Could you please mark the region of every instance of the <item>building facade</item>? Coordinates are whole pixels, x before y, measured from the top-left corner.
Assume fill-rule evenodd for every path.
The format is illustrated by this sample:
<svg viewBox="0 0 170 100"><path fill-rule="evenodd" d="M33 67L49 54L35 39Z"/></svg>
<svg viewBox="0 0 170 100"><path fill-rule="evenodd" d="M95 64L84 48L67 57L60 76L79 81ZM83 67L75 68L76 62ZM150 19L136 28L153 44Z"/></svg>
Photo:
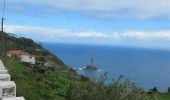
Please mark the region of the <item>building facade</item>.
<svg viewBox="0 0 170 100"><path fill-rule="evenodd" d="M8 51L7 54L9 57L16 56L20 57L21 62L31 64L35 64L35 59L36 61L35 56L32 55L21 50L10 50L12 51Z"/></svg>
<svg viewBox="0 0 170 100"><path fill-rule="evenodd" d="M21 56L20 54L21 62L25 63L34 64L35 64L35 56L34 56L27 54L22 54Z"/></svg>

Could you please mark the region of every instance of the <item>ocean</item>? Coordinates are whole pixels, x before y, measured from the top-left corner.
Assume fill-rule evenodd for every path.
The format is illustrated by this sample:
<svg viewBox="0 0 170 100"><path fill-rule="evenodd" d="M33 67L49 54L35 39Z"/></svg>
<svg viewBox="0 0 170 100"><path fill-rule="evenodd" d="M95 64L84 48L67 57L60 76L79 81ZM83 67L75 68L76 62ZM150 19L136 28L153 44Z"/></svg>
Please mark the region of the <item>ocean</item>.
<svg viewBox="0 0 170 100"><path fill-rule="evenodd" d="M117 78L121 75L128 79L129 79L138 85L144 88L146 91L154 87L157 87L159 91L166 92L168 88L169 86L170 88L170 51L164 50L145 49L141 48L133 48L114 46L94 45L84 45L72 44L44 43L43 46L64 61L64 63L74 68L81 68L85 66L90 63L90 58L93 57L95 61L94 60L94 64L101 70L95 72L96 75L101 75L105 72L109 72L109 78ZM78 73L82 74L86 74L82 71L78 71Z"/></svg>

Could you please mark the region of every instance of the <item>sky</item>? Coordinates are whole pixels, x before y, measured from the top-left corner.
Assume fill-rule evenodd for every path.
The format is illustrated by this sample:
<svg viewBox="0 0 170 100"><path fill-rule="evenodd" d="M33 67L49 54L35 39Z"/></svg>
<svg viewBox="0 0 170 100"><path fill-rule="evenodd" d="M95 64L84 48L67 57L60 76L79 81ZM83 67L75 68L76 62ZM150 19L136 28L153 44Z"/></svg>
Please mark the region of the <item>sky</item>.
<svg viewBox="0 0 170 100"><path fill-rule="evenodd" d="M137 47L161 48L170 49L170 5L170 0L6 0L5 13L5 31L11 33L16 34L16 36L22 36L34 39L36 41L54 43L68 43L91 44L114 45L132 46ZM0 0L0 8L3 9L3 0ZM0 10L1 18L2 16L2 10Z"/></svg>

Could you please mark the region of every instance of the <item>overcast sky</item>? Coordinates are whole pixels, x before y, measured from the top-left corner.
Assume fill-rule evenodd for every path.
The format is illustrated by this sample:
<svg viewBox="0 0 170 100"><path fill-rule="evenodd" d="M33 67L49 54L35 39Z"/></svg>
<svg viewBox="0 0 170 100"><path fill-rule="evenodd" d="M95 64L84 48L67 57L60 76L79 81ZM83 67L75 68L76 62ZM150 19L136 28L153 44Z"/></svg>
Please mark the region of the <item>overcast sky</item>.
<svg viewBox="0 0 170 100"><path fill-rule="evenodd" d="M31 38L37 41L46 42L54 42L75 43L98 44L120 45L131 46L157 47L170 48L170 12L169 14L170 8L170 0L6 0L6 6L5 19L6 17L5 26L5 31L13 33L19 36L23 36ZM3 0L0 0L1 6L1 10L3 4ZM0 13L2 14L2 9Z"/></svg>

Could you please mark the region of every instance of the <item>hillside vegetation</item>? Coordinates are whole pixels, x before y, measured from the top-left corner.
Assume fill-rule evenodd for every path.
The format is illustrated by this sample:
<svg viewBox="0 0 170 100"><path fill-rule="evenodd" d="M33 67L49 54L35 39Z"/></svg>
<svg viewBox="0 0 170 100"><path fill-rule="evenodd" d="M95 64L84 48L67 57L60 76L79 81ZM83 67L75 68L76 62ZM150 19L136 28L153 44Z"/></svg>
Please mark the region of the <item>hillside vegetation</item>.
<svg viewBox="0 0 170 100"><path fill-rule="evenodd" d="M65 92L69 84L72 80L77 81L75 80L79 80L79 76L69 67L62 62L59 58L49 52L45 49L39 44L34 42L33 40L25 38L18 38L11 34L3 33L5 32L0 32L0 52L1 50L0 58L4 63L10 74L12 79L16 83L17 87L17 96L24 96L26 100L65 100L66 97ZM55 67L54 70L46 70L37 68L33 68L22 63L20 61L18 57L7 57L6 55L6 51L10 50L14 50L13 49L19 50L23 50L38 57L42 57L51 64Z"/></svg>
<svg viewBox="0 0 170 100"><path fill-rule="evenodd" d="M42 57L56 67L56 69L60 70L64 70L70 68L64 64L59 58L52 54L47 50L42 47L41 44L42 43L36 43L32 40L27 38L21 37L18 38L14 35L10 33L6 34L8 33L0 32L0 45L1 49L0 47L1 54L4 53L6 52L4 51L13 50L24 50L24 51L36 56L37 57Z"/></svg>

